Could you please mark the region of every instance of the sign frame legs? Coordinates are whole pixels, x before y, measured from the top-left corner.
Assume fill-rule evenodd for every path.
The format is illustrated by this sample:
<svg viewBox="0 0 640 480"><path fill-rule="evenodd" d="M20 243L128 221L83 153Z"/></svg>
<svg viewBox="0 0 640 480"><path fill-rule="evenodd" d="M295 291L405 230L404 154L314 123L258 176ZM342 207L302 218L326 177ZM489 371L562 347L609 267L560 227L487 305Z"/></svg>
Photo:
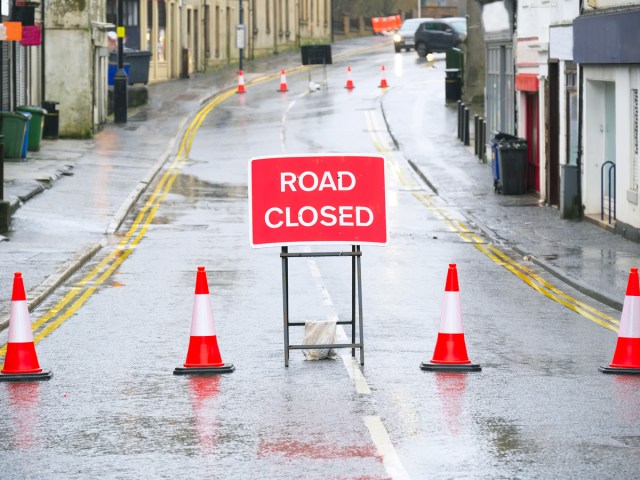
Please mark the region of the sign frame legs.
<svg viewBox="0 0 640 480"><path fill-rule="evenodd" d="M351 348L354 359L356 349L360 349L360 364L364 366L364 338L363 315L361 262L362 252L359 245L351 245L351 251L327 252L289 252L288 246L282 246L280 255L282 264L283 308L284 346L284 359L285 367L289 367L289 350L310 349ZM291 322L289 314L289 292L288 269L288 259L293 258L316 257L351 257L352 295L352 317L350 321L338 321L337 325L351 325L351 344L330 344L312 345L290 344L289 328L293 326L304 326L305 322ZM358 325L358 336L356 330L356 317Z"/></svg>

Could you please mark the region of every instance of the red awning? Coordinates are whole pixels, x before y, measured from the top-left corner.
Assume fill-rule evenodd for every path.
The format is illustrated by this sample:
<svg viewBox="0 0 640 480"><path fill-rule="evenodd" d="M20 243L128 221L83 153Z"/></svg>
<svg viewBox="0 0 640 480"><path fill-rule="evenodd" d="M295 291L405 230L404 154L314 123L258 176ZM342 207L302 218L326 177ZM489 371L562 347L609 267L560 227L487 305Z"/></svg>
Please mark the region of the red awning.
<svg viewBox="0 0 640 480"><path fill-rule="evenodd" d="M539 88L539 82L538 78L536 74L518 74L516 77L515 89L519 91L524 91L537 92Z"/></svg>

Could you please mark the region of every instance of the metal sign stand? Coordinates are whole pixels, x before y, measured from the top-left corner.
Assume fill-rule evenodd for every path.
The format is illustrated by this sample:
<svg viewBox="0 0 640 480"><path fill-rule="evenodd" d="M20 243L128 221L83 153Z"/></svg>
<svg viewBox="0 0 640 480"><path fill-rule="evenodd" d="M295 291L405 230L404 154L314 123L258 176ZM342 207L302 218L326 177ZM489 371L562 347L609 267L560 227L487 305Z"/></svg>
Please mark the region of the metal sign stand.
<svg viewBox="0 0 640 480"><path fill-rule="evenodd" d="M328 77L327 73L326 62L323 62L323 84L324 90L328 90ZM309 85L310 83L311 85L312 81L311 69L309 69L308 71L308 75Z"/></svg>
<svg viewBox="0 0 640 480"><path fill-rule="evenodd" d="M327 77L327 64L332 64L332 60L331 45L303 45L300 47L301 51L302 65L323 65L323 73L324 89L328 90ZM311 72L309 69L309 83L311 83Z"/></svg>
<svg viewBox="0 0 640 480"><path fill-rule="evenodd" d="M280 255L282 262L283 306L284 340L284 351L285 367L289 367L289 350L340 348L352 348L352 357L355 357L355 349L360 348L360 364L364 366L363 315L361 273L361 259L362 253L359 245L352 245L351 251L329 252L289 252L286 246L282 246ZM289 328L293 326L304 326L305 322L291 322L289 318L288 266L288 258L317 257L334 257L351 257L352 291L352 317L350 321L338 321L337 325L351 325L352 343L348 344L333 344L311 345L289 344ZM356 342L356 308L358 312L359 342Z"/></svg>

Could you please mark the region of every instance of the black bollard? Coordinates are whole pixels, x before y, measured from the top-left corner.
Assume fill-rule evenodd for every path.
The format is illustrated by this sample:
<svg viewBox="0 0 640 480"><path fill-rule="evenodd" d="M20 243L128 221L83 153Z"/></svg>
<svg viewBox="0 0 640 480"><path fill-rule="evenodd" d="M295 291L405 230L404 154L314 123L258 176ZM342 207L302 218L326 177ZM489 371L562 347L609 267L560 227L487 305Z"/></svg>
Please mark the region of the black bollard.
<svg viewBox="0 0 640 480"><path fill-rule="evenodd" d="M474 117L474 155L478 156L479 146L479 115L475 114Z"/></svg>
<svg viewBox="0 0 640 480"><path fill-rule="evenodd" d="M470 144L469 123L469 110L466 106L464 109L463 125L464 133L463 138L463 142L465 146L469 146Z"/></svg>
<svg viewBox="0 0 640 480"><path fill-rule="evenodd" d="M4 137L0 134L0 233L7 232L9 229L10 221L11 219L10 206L9 202L4 200L4 192L3 188L4 182Z"/></svg>
<svg viewBox="0 0 640 480"><path fill-rule="evenodd" d="M462 138L462 129L461 114L463 105L461 100L457 100L457 119L458 123L457 132L457 138L461 140Z"/></svg>
<svg viewBox="0 0 640 480"><path fill-rule="evenodd" d="M480 161L484 163L485 139L485 131L486 125L483 118L481 116L478 122L478 128L480 128L480 132L478 136L479 137L478 144L478 157Z"/></svg>

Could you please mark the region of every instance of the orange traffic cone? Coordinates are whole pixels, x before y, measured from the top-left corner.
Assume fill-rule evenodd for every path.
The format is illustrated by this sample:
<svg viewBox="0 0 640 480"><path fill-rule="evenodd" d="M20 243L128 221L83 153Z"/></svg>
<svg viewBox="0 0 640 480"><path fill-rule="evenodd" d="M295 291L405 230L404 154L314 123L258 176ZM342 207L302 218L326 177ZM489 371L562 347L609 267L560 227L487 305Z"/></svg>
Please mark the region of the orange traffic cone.
<svg viewBox="0 0 640 480"><path fill-rule="evenodd" d="M462 318L457 271L455 264L450 264L448 271L445 289L445 294L441 312L441 322L433 357L430 363L421 363L421 369L435 371L481 371L481 366L471 363L468 357L464 336Z"/></svg>
<svg viewBox="0 0 640 480"><path fill-rule="evenodd" d="M615 350L612 361L608 367L601 366L599 369L605 373L640 374L640 286L638 272L638 268L631 268L625 297L623 305L616 349Z"/></svg>
<svg viewBox="0 0 640 480"><path fill-rule="evenodd" d="M14 381L47 380L52 377L52 373L41 368L37 359L31 326L24 285L21 273L15 273L13 287L7 348L4 366L0 374L0 381Z"/></svg>
<svg viewBox="0 0 640 480"><path fill-rule="evenodd" d="M238 86L236 94L237 93L246 93L244 77L243 72L242 70L239 70L238 75Z"/></svg>
<svg viewBox="0 0 640 480"><path fill-rule="evenodd" d="M348 66L347 77L347 81L345 87L347 89L351 89L355 88L355 86L352 80L351 72L351 68L352 67Z"/></svg>
<svg viewBox="0 0 640 480"><path fill-rule="evenodd" d="M224 364L222 360L218 345L213 319L213 313L210 299L205 267L198 267L196 281L194 305L192 315L190 343L188 349L186 361L183 367L176 367L173 374L209 374L230 373L235 370L234 364Z"/></svg>
<svg viewBox="0 0 640 480"><path fill-rule="evenodd" d="M384 65L382 65L381 72L381 81L379 87L380 88L388 88L389 85L388 85L385 74L385 69Z"/></svg>
<svg viewBox="0 0 640 480"><path fill-rule="evenodd" d="M287 92L288 90L286 77L285 70L283 69L281 70L280 81L280 86L278 90L280 92Z"/></svg>

